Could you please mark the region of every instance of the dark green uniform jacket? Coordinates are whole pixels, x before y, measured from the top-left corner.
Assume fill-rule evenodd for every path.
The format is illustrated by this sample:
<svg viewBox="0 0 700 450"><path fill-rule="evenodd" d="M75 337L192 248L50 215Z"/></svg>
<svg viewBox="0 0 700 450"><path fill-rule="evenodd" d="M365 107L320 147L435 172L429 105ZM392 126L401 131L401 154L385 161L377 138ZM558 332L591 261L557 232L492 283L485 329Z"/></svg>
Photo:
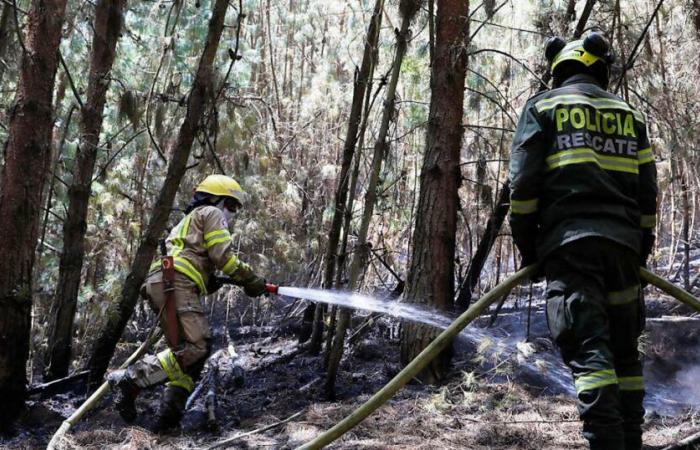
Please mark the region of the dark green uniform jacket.
<svg viewBox="0 0 700 450"><path fill-rule="evenodd" d="M602 89L593 78L582 74L569 78L561 87L544 92L529 99L520 118L512 146L510 166L511 201L511 226L514 240L528 264L545 257L555 248L584 237L595 236L610 239L630 248L639 254L643 230L652 234L656 218L656 170L643 115L618 97Z"/></svg>

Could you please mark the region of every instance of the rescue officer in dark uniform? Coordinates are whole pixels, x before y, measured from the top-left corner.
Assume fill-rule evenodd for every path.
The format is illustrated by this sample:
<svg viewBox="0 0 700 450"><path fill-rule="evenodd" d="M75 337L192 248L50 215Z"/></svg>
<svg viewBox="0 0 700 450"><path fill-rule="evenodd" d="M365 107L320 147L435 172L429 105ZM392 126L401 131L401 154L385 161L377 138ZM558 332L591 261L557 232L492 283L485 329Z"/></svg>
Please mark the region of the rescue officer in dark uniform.
<svg viewBox="0 0 700 450"><path fill-rule="evenodd" d="M528 99L520 118L512 146L510 166L512 235L522 257L523 265L538 264L540 273L546 277L547 317L551 335L559 347L564 361L572 370L584 434L592 449L641 450L644 386L637 340L644 327L644 308L638 267L645 264L653 246L657 190L655 165L644 116L620 98L606 91L609 79L609 67L613 59L606 41L600 34L591 33L585 39L566 43L560 38L549 39L545 53L551 66L554 88Z"/></svg>

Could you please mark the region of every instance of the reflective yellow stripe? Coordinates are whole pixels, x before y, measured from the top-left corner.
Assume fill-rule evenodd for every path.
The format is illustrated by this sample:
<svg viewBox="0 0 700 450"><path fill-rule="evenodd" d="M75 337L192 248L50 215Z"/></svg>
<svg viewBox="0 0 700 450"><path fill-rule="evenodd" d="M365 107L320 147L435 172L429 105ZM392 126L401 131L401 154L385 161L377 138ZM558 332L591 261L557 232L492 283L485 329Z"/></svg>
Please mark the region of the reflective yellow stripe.
<svg viewBox="0 0 700 450"><path fill-rule="evenodd" d="M224 229L217 229L219 230L212 231L204 235L204 239L205 241L209 241L209 240L221 237L230 237L230 234L228 230Z"/></svg>
<svg viewBox="0 0 700 450"><path fill-rule="evenodd" d="M654 228L656 224L656 214L652 214L654 215L641 215L641 217L640 224L642 228Z"/></svg>
<svg viewBox="0 0 700 450"><path fill-rule="evenodd" d="M176 270L184 274L194 282L198 287L200 291L203 295L207 293L206 287L202 276L196 268L186 259L182 257L175 257L174 260Z"/></svg>
<svg viewBox="0 0 700 450"><path fill-rule="evenodd" d="M223 270L221 271L230 276L240 267L241 263L237 256L233 255L227 262L222 269Z"/></svg>
<svg viewBox="0 0 700 450"><path fill-rule="evenodd" d="M231 237L220 237L222 238L215 239L211 241L205 243L204 246L207 250L208 249L218 244L222 243L231 242Z"/></svg>
<svg viewBox="0 0 700 450"><path fill-rule="evenodd" d="M157 354L158 359L167 376L170 381L168 384L184 388L189 392L193 391L194 383L191 377L184 373L171 349L167 349Z"/></svg>
<svg viewBox="0 0 700 450"><path fill-rule="evenodd" d="M184 247L184 239L188 232L192 217L191 213L184 218L180 224L180 227L176 235L172 240L173 251L172 252L172 256L177 256L183 251Z"/></svg>
<svg viewBox="0 0 700 450"><path fill-rule="evenodd" d="M539 199L535 198L536 199L524 200L517 200L511 199L511 210L512 214L530 214L536 212L538 209L538 205Z"/></svg>
<svg viewBox="0 0 700 450"><path fill-rule="evenodd" d="M155 260L151 265L149 269L149 273L156 271L161 269L161 266L162 264L160 260Z"/></svg>
<svg viewBox="0 0 700 450"><path fill-rule="evenodd" d="M623 290L617 291L609 292L607 296L611 306L617 306L631 303L639 299L640 285L636 285L627 288Z"/></svg>
<svg viewBox="0 0 700 450"><path fill-rule="evenodd" d="M630 377L618 377L620 391L642 391L645 389L644 385L643 376L632 376Z"/></svg>
<svg viewBox="0 0 700 450"><path fill-rule="evenodd" d="M546 158L547 170L552 170L556 168L572 164L589 163L593 163L597 165L602 169L636 174L639 174L638 161L628 158L608 156L599 154L590 148L578 148L564 151L551 155Z"/></svg>
<svg viewBox="0 0 700 450"><path fill-rule="evenodd" d="M609 385L619 383L614 369L605 369L580 376L576 378L575 384L577 395L586 390L590 390Z"/></svg>
<svg viewBox="0 0 700 450"><path fill-rule="evenodd" d="M652 162L654 161L654 156L651 148L650 147L645 149L640 150L637 154L638 158L638 164L640 165Z"/></svg>
<svg viewBox="0 0 700 450"><path fill-rule="evenodd" d="M535 107L538 113L551 109L561 105L569 105L584 104L599 109L617 109L626 111L632 113L638 122L645 123L644 116L639 112L633 109L625 103L618 100L606 98L595 98L582 95L570 94L563 94L536 102Z"/></svg>

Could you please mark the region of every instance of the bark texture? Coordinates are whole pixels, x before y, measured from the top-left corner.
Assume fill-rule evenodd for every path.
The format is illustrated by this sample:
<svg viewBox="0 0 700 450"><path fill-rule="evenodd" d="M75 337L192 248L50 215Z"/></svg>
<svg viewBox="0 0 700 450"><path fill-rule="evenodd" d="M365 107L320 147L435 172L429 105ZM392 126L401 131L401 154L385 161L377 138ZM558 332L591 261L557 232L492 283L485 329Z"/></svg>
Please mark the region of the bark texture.
<svg viewBox="0 0 700 450"><path fill-rule="evenodd" d="M28 15L24 43L27 52L22 55L17 101L10 114L9 136L5 146L5 160L0 183L0 229L4 231L0 243L0 253L6 263L0 273L0 396L3 400L3 406L0 410L0 427L9 428L22 409L26 391L26 364L29 346L30 316L32 301L32 277L35 249L38 239L43 187L45 184L51 152L50 148L53 119L52 103L54 80L58 63L57 55L67 0L34 0Z"/></svg>
<svg viewBox="0 0 700 450"><path fill-rule="evenodd" d="M420 179L420 195L417 209L410 266L405 297L406 302L424 303L436 308L445 310L451 307L454 290L454 261L458 198L458 190L461 180L459 164L463 129L462 124L465 76L467 64L466 48L468 36L468 2L459 0L438 0L437 7L435 55L431 73L431 97L426 148ZM401 333L401 361L405 365L421 352L437 334L435 329L411 323L403 323ZM425 382L432 383L443 378L446 373L451 357L451 352L448 348L418 375Z"/></svg>
<svg viewBox="0 0 700 450"><path fill-rule="evenodd" d="M85 234L87 227L87 216L92 180L103 119L103 114L109 82L109 76L114 61L117 43L120 36L126 0L99 0L95 8L94 33L90 66L87 101L81 111L81 137L74 164L73 179L68 191L69 203L68 212L63 225L63 247L60 258L59 275L51 316L53 322L50 335L46 377L49 380L67 377L71 355L71 338L80 283L85 247Z"/></svg>
<svg viewBox="0 0 700 450"><path fill-rule="evenodd" d="M185 173L194 138L202 130L202 117L212 96L213 64L222 33L228 0L215 0L205 45L188 99L186 116L181 125L176 139L171 150L171 158L163 185L158 196L145 234L139 245L129 273L124 283L120 297L109 313L107 321L97 340L88 363L88 368L91 373L90 384L94 386L100 382L108 366L114 350L138 299L139 289L147 274L149 266L155 255L158 239L162 236L181 180Z"/></svg>

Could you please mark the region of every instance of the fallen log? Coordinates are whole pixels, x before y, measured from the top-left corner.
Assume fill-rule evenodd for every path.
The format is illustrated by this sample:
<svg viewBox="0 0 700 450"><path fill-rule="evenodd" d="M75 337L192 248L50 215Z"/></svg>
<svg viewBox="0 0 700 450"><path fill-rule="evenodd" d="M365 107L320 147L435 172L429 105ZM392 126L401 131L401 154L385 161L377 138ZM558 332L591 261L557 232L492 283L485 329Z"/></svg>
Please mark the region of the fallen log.
<svg viewBox="0 0 700 450"><path fill-rule="evenodd" d="M73 391L79 388L86 389L86 382L90 372L86 370L76 373L72 375L45 383L29 387L27 393L28 396L38 396L38 399L44 399L60 393L64 393L68 391Z"/></svg>
<svg viewBox="0 0 700 450"><path fill-rule="evenodd" d="M700 432L698 432L676 443L663 448L663 450L692 450L700 447Z"/></svg>
<svg viewBox="0 0 700 450"><path fill-rule="evenodd" d="M285 419L264 427L248 432L238 434L232 437L218 442L206 448L206 450L212 450L217 448L226 447L230 447L231 443L244 437L253 435L275 428L284 424L288 422L301 415L304 411L300 411Z"/></svg>

